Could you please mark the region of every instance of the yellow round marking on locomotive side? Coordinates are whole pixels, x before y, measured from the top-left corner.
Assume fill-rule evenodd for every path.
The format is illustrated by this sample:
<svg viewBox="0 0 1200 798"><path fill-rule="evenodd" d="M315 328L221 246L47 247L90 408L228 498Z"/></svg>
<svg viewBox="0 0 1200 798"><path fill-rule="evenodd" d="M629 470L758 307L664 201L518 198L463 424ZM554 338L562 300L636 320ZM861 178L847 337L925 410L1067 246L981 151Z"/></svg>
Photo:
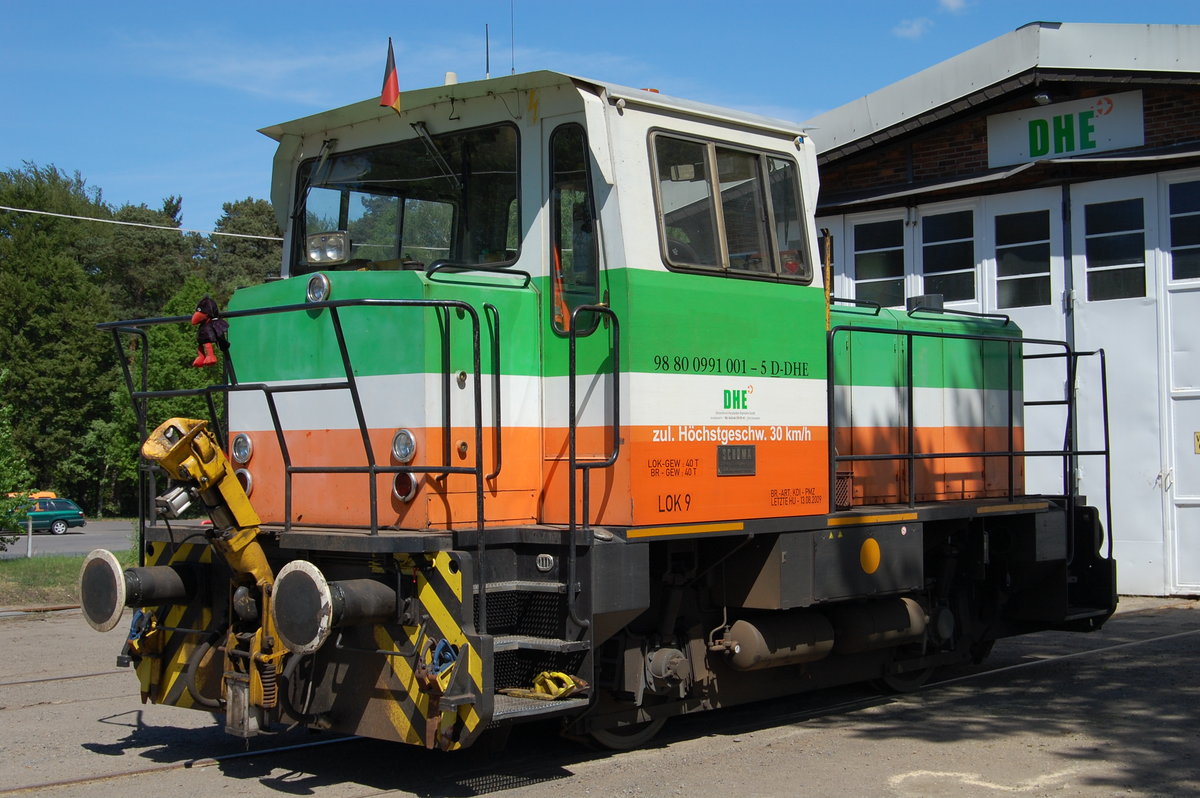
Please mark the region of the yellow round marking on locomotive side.
<svg viewBox="0 0 1200 798"><path fill-rule="evenodd" d="M878 569L881 561L881 551L878 542L873 538L868 537L862 544L860 548L860 564L865 573L872 574Z"/></svg>

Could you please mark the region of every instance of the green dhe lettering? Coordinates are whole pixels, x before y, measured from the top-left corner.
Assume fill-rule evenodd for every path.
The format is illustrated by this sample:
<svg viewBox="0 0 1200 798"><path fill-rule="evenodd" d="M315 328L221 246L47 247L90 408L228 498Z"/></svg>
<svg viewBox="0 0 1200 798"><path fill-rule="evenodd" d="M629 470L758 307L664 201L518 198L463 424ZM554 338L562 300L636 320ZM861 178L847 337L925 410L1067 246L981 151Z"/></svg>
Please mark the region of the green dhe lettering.
<svg viewBox="0 0 1200 798"><path fill-rule="evenodd" d="M1079 114L1080 140L1080 149L1091 149L1096 147L1096 143L1093 137L1094 133L1094 125L1093 120L1095 115L1094 111L1084 111Z"/></svg>
<svg viewBox="0 0 1200 798"><path fill-rule="evenodd" d="M1041 119L1035 119L1029 121L1029 153L1030 157L1040 157L1048 154L1050 145L1049 128L1049 124L1047 120Z"/></svg>
<svg viewBox="0 0 1200 798"><path fill-rule="evenodd" d="M1054 150L1056 154L1075 151L1075 136L1074 119L1072 115L1054 116L1053 124Z"/></svg>

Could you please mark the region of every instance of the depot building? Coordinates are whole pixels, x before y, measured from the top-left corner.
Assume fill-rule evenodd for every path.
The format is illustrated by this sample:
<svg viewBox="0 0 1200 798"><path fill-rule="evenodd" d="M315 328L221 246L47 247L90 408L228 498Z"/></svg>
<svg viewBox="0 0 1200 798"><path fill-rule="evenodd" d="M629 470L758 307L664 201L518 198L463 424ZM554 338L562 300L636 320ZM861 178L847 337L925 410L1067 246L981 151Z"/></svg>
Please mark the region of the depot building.
<svg viewBox="0 0 1200 798"><path fill-rule="evenodd" d="M1071 425L1063 400L1069 384L1068 357L1028 360L1023 390L1026 451L1062 448L1068 426L1076 427L1075 450L1110 452L1110 458L1084 453L1064 465L1062 458L1026 457L1027 491L1062 494L1064 481L1073 481L1091 504L1110 511L1120 593L1160 595L1200 593L1200 26L1035 23L1028 25L806 122L818 147L821 185L816 227L830 231L836 297L902 308L924 295L941 294L947 308L1009 317L1028 338L1066 341L1078 352L1104 350L1109 425L1103 424L1099 355L1077 359L1077 417Z"/></svg>

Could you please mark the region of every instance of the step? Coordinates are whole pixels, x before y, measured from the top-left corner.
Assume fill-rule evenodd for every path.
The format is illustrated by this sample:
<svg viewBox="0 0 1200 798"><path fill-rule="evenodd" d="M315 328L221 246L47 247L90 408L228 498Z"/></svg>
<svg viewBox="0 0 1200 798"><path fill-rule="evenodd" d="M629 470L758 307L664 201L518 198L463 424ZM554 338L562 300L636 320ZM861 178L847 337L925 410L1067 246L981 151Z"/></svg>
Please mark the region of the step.
<svg viewBox="0 0 1200 798"><path fill-rule="evenodd" d="M590 648L589 642L585 640L570 640L519 635L498 635L493 640L493 651L498 652L514 650L533 650L564 653L583 651Z"/></svg>
<svg viewBox="0 0 1200 798"><path fill-rule="evenodd" d="M1078 606L1072 606L1068 608L1063 620L1068 621L1080 620L1089 618L1104 617L1111 614L1111 610L1107 608L1098 608Z"/></svg>
<svg viewBox="0 0 1200 798"><path fill-rule="evenodd" d="M510 580L512 581L489 582L484 589L487 594L506 592L533 592L562 594L566 592L566 584L558 582L546 582L519 580ZM473 586L473 593L478 593L477 586Z"/></svg>
<svg viewBox="0 0 1200 798"><path fill-rule="evenodd" d="M553 700L544 700L518 697L501 694L495 694L492 722L512 719L561 714L585 709L589 703L589 697L571 697Z"/></svg>

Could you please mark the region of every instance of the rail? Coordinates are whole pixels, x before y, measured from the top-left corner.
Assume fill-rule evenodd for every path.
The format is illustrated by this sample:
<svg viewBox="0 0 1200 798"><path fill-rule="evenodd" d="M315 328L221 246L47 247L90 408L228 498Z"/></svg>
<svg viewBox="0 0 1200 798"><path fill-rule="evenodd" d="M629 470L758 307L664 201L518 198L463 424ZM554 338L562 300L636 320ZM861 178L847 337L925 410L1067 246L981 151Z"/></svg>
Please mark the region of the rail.
<svg viewBox="0 0 1200 798"><path fill-rule="evenodd" d="M590 474L593 469L610 467L615 463L620 451L620 336L619 321L612 309L604 305L581 305L572 310L570 319L569 342L568 394L569 410L569 451L568 532L569 536L568 555L568 613L572 621L582 628L586 628L590 622L579 617L575 605L575 577L577 554L577 478L582 471L582 503L583 529L590 529ZM584 312L593 312L604 316L611 321L611 352L612 413L611 430L613 443L611 452L606 459L579 464L577 454L577 364L578 316Z"/></svg>
<svg viewBox="0 0 1200 798"><path fill-rule="evenodd" d="M850 325L832 326L827 336L827 372L829 381L827 394L828 440L830 464L829 496L836 496L837 464L865 461L899 461L905 465L907 505L916 505L916 466L918 461L963 458L1006 458L1008 470L1007 500L1011 502L1016 498L1015 469L1017 457L1062 457L1062 491L1069 519L1074 519L1076 493L1071 483L1078 459L1082 457L1102 457L1104 462L1104 484L1108 559L1112 558L1111 471L1110 432L1108 416L1107 371L1104 351L1074 352L1066 342L1043 339L964 333L895 329ZM916 338L945 339L1005 344L1007 352L1007 448L1003 450L916 452L914 356ZM852 333L886 335L903 339L905 352L905 408L906 450L898 453L847 455L838 454L836 447L837 421L835 343L838 335ZM1015 412L1014 347L1022 348L1021 361L1061 357L1067 365L1063 399L1022 401L1022 407L1047 406L1065 406L1067 411L1063 447L1058 450L1032 450L1015 448ZM1076 385L1079 358L1099 357L1103 444L1102 449L1079 449L1077 436ZM1047 353L1024 354L1025 346L1049 347L1063 350ZM1074 536L1069 536L1070 546L1074 546ZM1073 558L1073 547L1068 556L1068 562Z"/></svg>
<svg viewBox="0 0 1200 798"><path fill-rule="evenodd" d="M486 619L484 572L485 478L495 478L500 469L500 450L497 446L495 469L486 477L483 456L481 325L479 313L469 303L452 300L380 299L365 298L322 301L222 313L227 320L281 314L326 312L337 343L343 373L342 377L301 384L242 383L237 379L232 350L224 347L224 382L191 389L155 390L149 389L150 357L147 327L189 323L189 317L181 316L101 323L97 328L111 332L135 411L140 439L145 440L150 400L189 396L204 396L214 431L228 450L228 441L214 397L239 392L261 392L267 405L284 466L284 532L292 530L293 476L301 474L363 474L368 478L370 502L369 535L379 535L378 476L382 474L435 474L444 479L448 474L472 474L475 484L477 539L475 576L479 584L481 619ZM346 338L341 313L346 308L429 309L438 315L441 340L441 378L442 464L425 465L391 465L378 463L370 438L362 398ZM339 390L349 393L366 464L349 466L300 466L292 462L276 397L281 394ZM452 466L452 431L451 314L469 317L472 330L473 415L475 464L470 466ZM145 528L156 489L153 472L144 464L139 473L139 531ZM499 425L499 310L490 303L484 307L493 325L494 397L493 417ZM129 336L137 337L140 357L140 375L135 375L122 341ZM139 545L140 559L144 565L144 545Z"/></svg>

